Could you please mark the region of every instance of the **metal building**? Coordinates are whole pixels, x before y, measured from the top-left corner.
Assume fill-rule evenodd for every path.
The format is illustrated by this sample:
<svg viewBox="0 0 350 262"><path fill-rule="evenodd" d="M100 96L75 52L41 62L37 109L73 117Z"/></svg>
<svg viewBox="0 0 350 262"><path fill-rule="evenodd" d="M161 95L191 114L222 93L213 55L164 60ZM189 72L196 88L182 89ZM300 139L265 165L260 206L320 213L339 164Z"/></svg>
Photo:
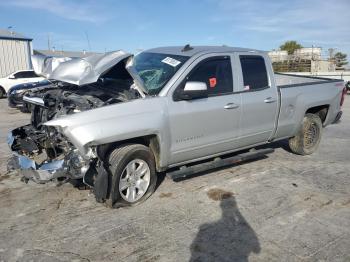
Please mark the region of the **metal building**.
<svg viewBox="0 0 350 262"><path fill-rule="evenodd" d="M31 44L32 39L26 37L18 33L8 30L0 29L0 77L6 76L15 71L19 70L32 69L31 61L32 47L32 42Z"/></svg>

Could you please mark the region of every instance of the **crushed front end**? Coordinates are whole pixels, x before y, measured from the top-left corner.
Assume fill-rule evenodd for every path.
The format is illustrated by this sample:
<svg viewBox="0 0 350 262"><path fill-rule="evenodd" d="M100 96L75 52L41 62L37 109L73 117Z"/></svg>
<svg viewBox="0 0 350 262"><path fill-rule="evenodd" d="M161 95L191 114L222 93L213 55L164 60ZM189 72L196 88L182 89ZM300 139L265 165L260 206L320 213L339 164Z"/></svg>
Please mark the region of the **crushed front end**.
<svg viewBox="0 0 350 262"><path fill-rule="evenodd" d="M8 136L8 143L14 155L9 161L8 170L20 169L25 180L31 180L38 183L44 183L55 179L59 180L82 179L87 174L95 173L98 160L93 153L89 155L83 155L58 126L47 125L48 122L102 107L137 99L142 97L141 92L135 87L133 78L126 69L126 64L131 55L122 51L115 51L82 58L55 58L35 55L32 59L33 66L36 73L50 80L50 84L31 89L26 94L23 99L29 106L31 110L31 124L14 129ZM86 133L76 135L84 137ZM83 181L89 185L94 184Z"/></svg>
<svg viewBox="0 0 350 262"><path fill-rule="evenodd" d="M40 129L36 129L31 125L26 125L13 130L8 135L8 144L13 152L13 156L8 163L8 171L20 169L25 181L31 180L37 183L45 183L57 179L59 180L80 179L86 174L90 167L91 160L84 159L74 147L61 133L57 131L55 127L44 126Z"/></svg>

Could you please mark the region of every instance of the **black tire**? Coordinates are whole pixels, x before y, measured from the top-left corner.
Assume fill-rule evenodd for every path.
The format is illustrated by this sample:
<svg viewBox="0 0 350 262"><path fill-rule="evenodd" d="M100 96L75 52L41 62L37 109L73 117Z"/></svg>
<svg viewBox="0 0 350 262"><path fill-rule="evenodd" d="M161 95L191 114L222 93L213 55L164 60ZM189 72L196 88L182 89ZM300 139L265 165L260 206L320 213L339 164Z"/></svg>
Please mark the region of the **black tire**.
<svg viewBox="0 0 350 262"><path fill-rule="evenodd" d="M89 188L85 183L84 185L83 179L72 179L70 180L69 181L69 182L73 187L78 189L81 190L85 190Z"/></svg>
<svg viewBox="0 0 350 262"><path fill-rule="evenodd" d="M0 86L0 99L4 97L6 93L4 89L2 89L4 88Z"/></svg>
<svg viewBox="0 0 350 262"><path fill-rule="evenodd" d="M22 107L19 108L19 110L23 113L30 113L30 111L27 104L25 102Z"/></svg>
<svg viewBox="0 0 350 262"><path fill-rule="evenodd" d="M157 177L155 165L155 161L154 156L149 148L143 145L139 144L126 144L118 147L111 152L108 159L109 169L110 174L109 185L109 195L106 201L106 205L109 207L115 207L130 206L138 204L145 200L154 192L156 185L157 181ZM149 169L149 184L146 191L144 190L145 193L140 198L135 201L129 201L124 197L126 197L123 192L121 193L119 189L121 178L125 179L126 166L133 161L140 161L138 160L144 161L142 165L147 164ZM138 190L137 194L142 193L141 190ZM135 184L134 183L134 188L137 188Z"/></svg>
<svg viewBox="0 0 350 262"><path fill-rule="evenodd" d="M289 146L292 152L296 154L303 155L307 155L311 154L316 151L319 145L321 139L322 133L322 122L319 116L314 114L307 113L304 118L301 128L295 136L289 139Z"/></svg>

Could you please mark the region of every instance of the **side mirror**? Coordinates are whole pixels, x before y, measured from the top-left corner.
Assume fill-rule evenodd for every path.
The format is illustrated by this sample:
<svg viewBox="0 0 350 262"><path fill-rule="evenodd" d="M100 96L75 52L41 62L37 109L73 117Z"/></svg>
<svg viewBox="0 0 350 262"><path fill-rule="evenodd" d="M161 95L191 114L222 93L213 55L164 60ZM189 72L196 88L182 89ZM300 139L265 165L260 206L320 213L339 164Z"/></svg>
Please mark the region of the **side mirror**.
<svg viewBox="0 0 350 262"><path fill-rule="evenodd" d="M189 100L203 98L207 98L208 96L207 87L206 83L202 82L199 82L191 81L186 83L184 88L183 90L179 90L177 96L177 100Z"/></svg>
<svg viewBox="0 0 350 262"><path fill-rule="evenodd" d="M15 79L15 76L13 75L11 75L7 78L11 79Z"/></svg>

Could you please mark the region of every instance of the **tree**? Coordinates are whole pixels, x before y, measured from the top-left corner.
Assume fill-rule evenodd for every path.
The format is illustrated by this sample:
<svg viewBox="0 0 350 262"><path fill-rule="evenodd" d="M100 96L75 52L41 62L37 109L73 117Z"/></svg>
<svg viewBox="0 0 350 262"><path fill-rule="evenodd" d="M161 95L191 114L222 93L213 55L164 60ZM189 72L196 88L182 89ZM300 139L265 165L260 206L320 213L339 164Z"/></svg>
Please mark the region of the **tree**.
<svg viewBox="0 0 350 262"><path fill-rule="evenodd" d="M296 49L298 49L302 48L302 45L298 43L296 42L298 41L286 41L285 43L280 46L280 49L288 52L289 55L293 54Z"/></svg>
<svg viewBox="0 0 350 262"><path fill-rule="evenodd" d="M345 65L348 64L347 59L347 54L341 53L342 52L337 52L334 56L335 63L337 68L341 68Z"/></svg>

